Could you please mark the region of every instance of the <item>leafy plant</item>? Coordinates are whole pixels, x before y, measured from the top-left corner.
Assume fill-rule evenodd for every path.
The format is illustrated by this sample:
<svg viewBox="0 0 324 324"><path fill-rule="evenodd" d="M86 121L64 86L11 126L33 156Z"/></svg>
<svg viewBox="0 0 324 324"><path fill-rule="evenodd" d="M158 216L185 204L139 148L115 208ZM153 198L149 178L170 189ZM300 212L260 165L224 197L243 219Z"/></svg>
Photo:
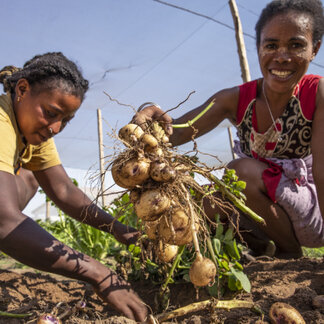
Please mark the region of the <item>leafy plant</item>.
<svg viewBox="0 0 324 324"><path fill-rule="evenodd" d="M112 235L80 222L72 218L64 213L51 201L51 205L56 207L59 218L57 221L47 221L37 220L37 222L59 240L69 246L98 260L104 262L108 256L113 255L124 248ZM127 201L128 197L123 197L116 200L111 206L110 211L117 215L120 211L122 205ZM129 219L130 212L125 212L122 217ZM73 179L72 180L77 187L78 185L77 180ZM50 200L47 196L45 201L50 201ZM39 193L44 193L41 189Z"/></svg>
<svg viewBox="0 0 324 324"><path fill-rule="evenodd" d="M249 293L252 287L248 278L244 272L244 269L240 262L241 257L242 247L238 245L234 236L233 230L231 227L226 229L220 221L217 215L217 225L216 232L212 240L212 246L218 264L219 274L219 280L225 279L224 282L226 282L229 289L233 291L244 290ZM214 297L215 293L215 285L209 289L210 292Z"/></svg>
<svg viewBox="0 0 324 324"><path fill-rule="evenodd" d="M143 278L148 279L155 284L162 285L162 294L167 301L167 285L185 280L189 281L189 270L193 260L194 251L189 247L181 247L176 261L172 264L163 264L159 262L153 251L149 248L144 235L138 245L132 245L127 248L116 241L112 235L106 233L79 222L71 218L58 209L59 220L53 222L45 221L38 221L40 225L44 227L56 237L66 244L103 262L110 256L113 256L116 262L115 266L118 272L128 279L137 280ZM210 295L219 297L219 294L225 291L226 287L233 291L245 290L249 292L251 287L248 277L244 274L243 267L240 263L241 253L241 247L236 243L233 228L226 228L216 216L216 232L210 236L207 252L217 265L218 270L217 281L213 286L208 288ZM141 228L141 222L135 215L133 206L129 199L129 195L127 193L112 202L105 210L121 222L133 227ZM243 200L245 198L241 191L245 189L245 183L238 180L234 170L225 170L223 182L233 194ZM196 194L191 190L192 195Z"/></svg>

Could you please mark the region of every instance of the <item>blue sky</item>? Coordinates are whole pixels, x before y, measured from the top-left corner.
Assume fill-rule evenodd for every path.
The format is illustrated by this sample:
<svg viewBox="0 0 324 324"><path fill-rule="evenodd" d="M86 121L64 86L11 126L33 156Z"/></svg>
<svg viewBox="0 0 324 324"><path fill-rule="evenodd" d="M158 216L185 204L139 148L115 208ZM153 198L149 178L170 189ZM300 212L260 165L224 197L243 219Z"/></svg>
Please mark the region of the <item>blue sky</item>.
<svg viewBox="0 0 324 324"><path fill-rule="evenodd" d="M2 0L0 4L2 15L0 22L2 47L0 53L0 61L2 66L10 64L20 66L34 55L50 51L61 51L80 66L85 76L90 82L90 89L85 100L75 118L64 131L55 138L64 167L86 169L98 167L97 120L97 108L101 108L103 119L105 154L112 154L113 141L107 133L113 128L120 128L130 120L133 114L132 109L110 101L103 91L122 103L131 105L136 108L146 101L156 102L164 109L175 107L188 96L190 92L195 91L188 101L171 113L175 118L203 102L214 93L222 88L237 85L242 82L232 18L227 0L169 0L168 3L183 7L214 19L214 21L152 0L54 0ZM245 43L252 80L261 76L258 64L254 36L254 27L260 12L268 1L260 0L237 0L238 7L245 37ZM198 147L200 151L218 156L222 161L227 162L231 159L226 123L198 140ZM321 49L314 62L324 66L323 48ZM313 64L308 72L323 74L324 69ZM208 158L208 163L217 164L217 160ZM189 144L180 149L187 150L193 146Z"/></svg>

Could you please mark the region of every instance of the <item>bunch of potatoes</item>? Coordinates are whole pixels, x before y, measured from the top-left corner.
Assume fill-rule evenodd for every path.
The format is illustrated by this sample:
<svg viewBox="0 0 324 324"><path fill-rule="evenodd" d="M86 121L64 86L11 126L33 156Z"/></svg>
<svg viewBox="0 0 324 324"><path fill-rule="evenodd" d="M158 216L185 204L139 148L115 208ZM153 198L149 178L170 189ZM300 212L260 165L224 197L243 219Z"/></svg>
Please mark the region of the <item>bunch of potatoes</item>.
<svg viewBox="0 0 324 324"><path fill-rule="evenodd" d="M144 226L144 230L149 239L153 241L155 251L160 261L168 263L177 255L179 246L191 243L199 228L199 219L197 215L190 215L187 205L189 202L177 196L175 188L180 188L181 178L187 169L178 164L173 153L170 149L169 139L160 125L155 122L144 131L140 126L130 123L120 129L118 134L120 138L127 147L126 154L122 152L113 163L111 170L114 181L118 186L130 190L130 199L133 204L137 217L141 219ZM216 273L216 267L212 261L198 254L189 272L191 282L196 286L205 286L214 281Z"/></svg>

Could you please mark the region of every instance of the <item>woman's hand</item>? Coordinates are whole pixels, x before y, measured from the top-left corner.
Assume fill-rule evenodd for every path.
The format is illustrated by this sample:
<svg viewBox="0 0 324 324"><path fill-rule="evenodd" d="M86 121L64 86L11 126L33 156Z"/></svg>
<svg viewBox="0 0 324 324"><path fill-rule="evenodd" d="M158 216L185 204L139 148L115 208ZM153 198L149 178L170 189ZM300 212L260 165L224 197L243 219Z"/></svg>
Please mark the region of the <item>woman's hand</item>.
<svg viewBox="0 0 324 324"><path fill-rule="evenodd" d="M109 304L118 311L122 313L129 318L141 322L145 322L148 312L147 308L144 303L132 289L129 283L124 280L111 271L101 282L94 286L95 291L101 299Z"/></svg>
<svg viewBox="0 0 324 324"><path fill-rule="evenodd" d="M145 129L146 124L154 121L158 121L164 129L164 130L168 136L172 135L173 130L172 125L172 118L157 106L152 105L147 107L146 107L142 110L134 115L132 122L140 126L144 129Z"/></svg>
<svg viewBox="0 0 324 324"><path fill-rule="evenodd" d="M114 236L119 242L128 246L132 244L136 243L141 234L139 231L132 227L123 224L117 221L116 220L113 224L112 234L114 235Z"/></svg>

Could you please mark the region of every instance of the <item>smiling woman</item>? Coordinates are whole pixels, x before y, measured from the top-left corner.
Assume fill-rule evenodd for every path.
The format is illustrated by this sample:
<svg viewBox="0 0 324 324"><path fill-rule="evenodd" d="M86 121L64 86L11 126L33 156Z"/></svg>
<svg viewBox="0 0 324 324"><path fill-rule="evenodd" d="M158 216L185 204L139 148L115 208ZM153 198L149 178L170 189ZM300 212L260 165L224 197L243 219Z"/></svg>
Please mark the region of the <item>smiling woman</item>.
<svg viewBox="0 0 324 324"><path fill-rule="evenodd" d="M260 67L263 77L241 85L219 91L201 105L174 121L175 124L181 124L191 120L201 112L214 100L213 108L206 113L190 128L175 129L171 138L172 144L179 145L189 141L193 135L201 136L214 128L225 119L229 119L236 126L239 140L236 144L236 152L239 157L228 164L229 168L235 169L240 179L246 182L247 205L266 220L266 226L255 226L242 214L239 222L242 228L252 232L241 234L255 254L274 254L273 241L276 246L276 255L282 257L298 257L302 255L301 246L314 247L324 246L324 151L323 147L324 129L324 79L317 75L306 75L310 63L319 51L324 31L324 23L323 6L320 0L273 0L263 10L256 25L256 42ZM140 124L152 118L159 119L166 124L170 124L170 117L156 107L152 106L144 109L134 116L133 122ZM222 211L206 206L211 217Z"/></svg>
<svg viewBox="0 0 324 324"><path fill-rule="evenodd" d="M0 71L0 80L4 85L5 94L0 97L0 249L20 262L38 269L63 275L85 281L93 285L96 292L105 302L109 303L129 318L143 321L147 313L146 307L130 287L128 283L97 261L61 243L43 229L34 221L21 212L36 192L39 184L56 205L67 214L78 220L112 234L120 242L128 245L135 242L139 234L135 229L125 226L94 204L80 189L75 186L64 170L57 152L53 137L63 130L68 121L73 117L81 104L88 87L88 81L84 79L76 65L61 53L47 53L35 57L26 63L21 70L9 65Z"/></svg>

